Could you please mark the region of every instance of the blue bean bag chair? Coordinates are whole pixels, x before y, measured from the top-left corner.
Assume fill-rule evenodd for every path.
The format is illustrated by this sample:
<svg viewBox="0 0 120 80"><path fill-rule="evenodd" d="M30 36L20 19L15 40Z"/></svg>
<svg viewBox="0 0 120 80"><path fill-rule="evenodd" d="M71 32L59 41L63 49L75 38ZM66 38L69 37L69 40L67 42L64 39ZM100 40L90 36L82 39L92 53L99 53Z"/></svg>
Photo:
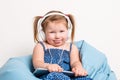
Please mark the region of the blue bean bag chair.
<svg viewBox="0 0 120 80"><path fill-rule="evenodd" d="M78 48L81 56L82 58L82 62L83 66L88 72L88 77L92 78L94 80L117 80L115 74L110 68L108 63L107 60L106 56L101 52L83 40L75 42L75 44ZM32 55L26 55L28 56L14 57L9 59L0 69L0 80L40 80L40 79L34 76L33 73L34 69L32 63Z"/></svg>

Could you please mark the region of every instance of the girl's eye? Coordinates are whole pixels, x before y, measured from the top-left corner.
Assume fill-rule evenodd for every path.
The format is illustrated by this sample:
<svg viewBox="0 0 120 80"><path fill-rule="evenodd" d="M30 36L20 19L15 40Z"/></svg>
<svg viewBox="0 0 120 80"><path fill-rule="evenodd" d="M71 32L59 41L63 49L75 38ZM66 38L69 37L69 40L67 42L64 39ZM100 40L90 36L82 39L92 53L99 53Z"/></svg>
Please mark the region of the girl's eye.
<svg viewBox="0 0 120 80"><path fill-rule="evenodd" d="M64 32L62 29L60 32Z"/></svg>
<svg viewBox="0 0 120 80"><path fill-rule="evenodd" d="M49 32L52 33L56 33L53 31Z"/></svg>

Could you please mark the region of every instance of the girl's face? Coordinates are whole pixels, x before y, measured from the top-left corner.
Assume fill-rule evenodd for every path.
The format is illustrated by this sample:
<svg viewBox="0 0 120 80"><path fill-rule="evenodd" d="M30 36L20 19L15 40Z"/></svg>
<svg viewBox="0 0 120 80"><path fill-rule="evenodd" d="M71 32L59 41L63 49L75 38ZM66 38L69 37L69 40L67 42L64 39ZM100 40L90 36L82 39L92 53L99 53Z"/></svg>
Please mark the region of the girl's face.
<svg viewBox="0 0 120 80"><path fill-rule="evenodd" d="M66 42L68 35L68 31L66 26L65 23L61 22L56 22L58 23L54 22L50 22L50 24L49 22L45 30L45 37L48 43L52 45L57 47L62 45Z"/></svg>

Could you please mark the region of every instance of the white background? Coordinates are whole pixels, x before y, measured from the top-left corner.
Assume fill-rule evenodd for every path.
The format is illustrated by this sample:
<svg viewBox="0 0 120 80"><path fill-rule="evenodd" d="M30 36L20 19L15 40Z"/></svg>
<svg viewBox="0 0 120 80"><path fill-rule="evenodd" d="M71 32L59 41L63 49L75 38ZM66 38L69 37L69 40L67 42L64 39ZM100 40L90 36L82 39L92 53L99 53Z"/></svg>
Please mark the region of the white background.
<svg viewBox="0 0 120 80"><path fill-rule="evenodd" d="M0 0L0 66L2 66L9 58L19 56L24 56L32 53L33 48L35 43L34 44L33 35L33 20L34 16L40 15L44 15L47 11L52 10L59 10L65 13L69 13L74 15L76 22L76 34L75 39L76 41L83 40L87 41L90 44L99 50L105 53L106 56L108 60L108 62L112 70L115 71L117 78L120 79L120 1L118 0L69 0L70 1L64 0L16 0Z"/></svg>

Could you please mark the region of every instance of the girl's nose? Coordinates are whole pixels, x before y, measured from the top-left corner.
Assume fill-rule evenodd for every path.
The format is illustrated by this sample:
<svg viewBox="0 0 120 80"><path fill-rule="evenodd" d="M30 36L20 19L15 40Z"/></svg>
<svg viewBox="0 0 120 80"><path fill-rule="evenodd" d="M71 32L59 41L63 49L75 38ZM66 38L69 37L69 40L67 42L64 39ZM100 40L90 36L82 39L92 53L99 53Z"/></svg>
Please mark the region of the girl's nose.
<svg viewBox="0 0 120 80"><path fill-rule="evenodd" d="M58 33L56 33L55 38L59 38L60 36L60 34Z"/></svg>

